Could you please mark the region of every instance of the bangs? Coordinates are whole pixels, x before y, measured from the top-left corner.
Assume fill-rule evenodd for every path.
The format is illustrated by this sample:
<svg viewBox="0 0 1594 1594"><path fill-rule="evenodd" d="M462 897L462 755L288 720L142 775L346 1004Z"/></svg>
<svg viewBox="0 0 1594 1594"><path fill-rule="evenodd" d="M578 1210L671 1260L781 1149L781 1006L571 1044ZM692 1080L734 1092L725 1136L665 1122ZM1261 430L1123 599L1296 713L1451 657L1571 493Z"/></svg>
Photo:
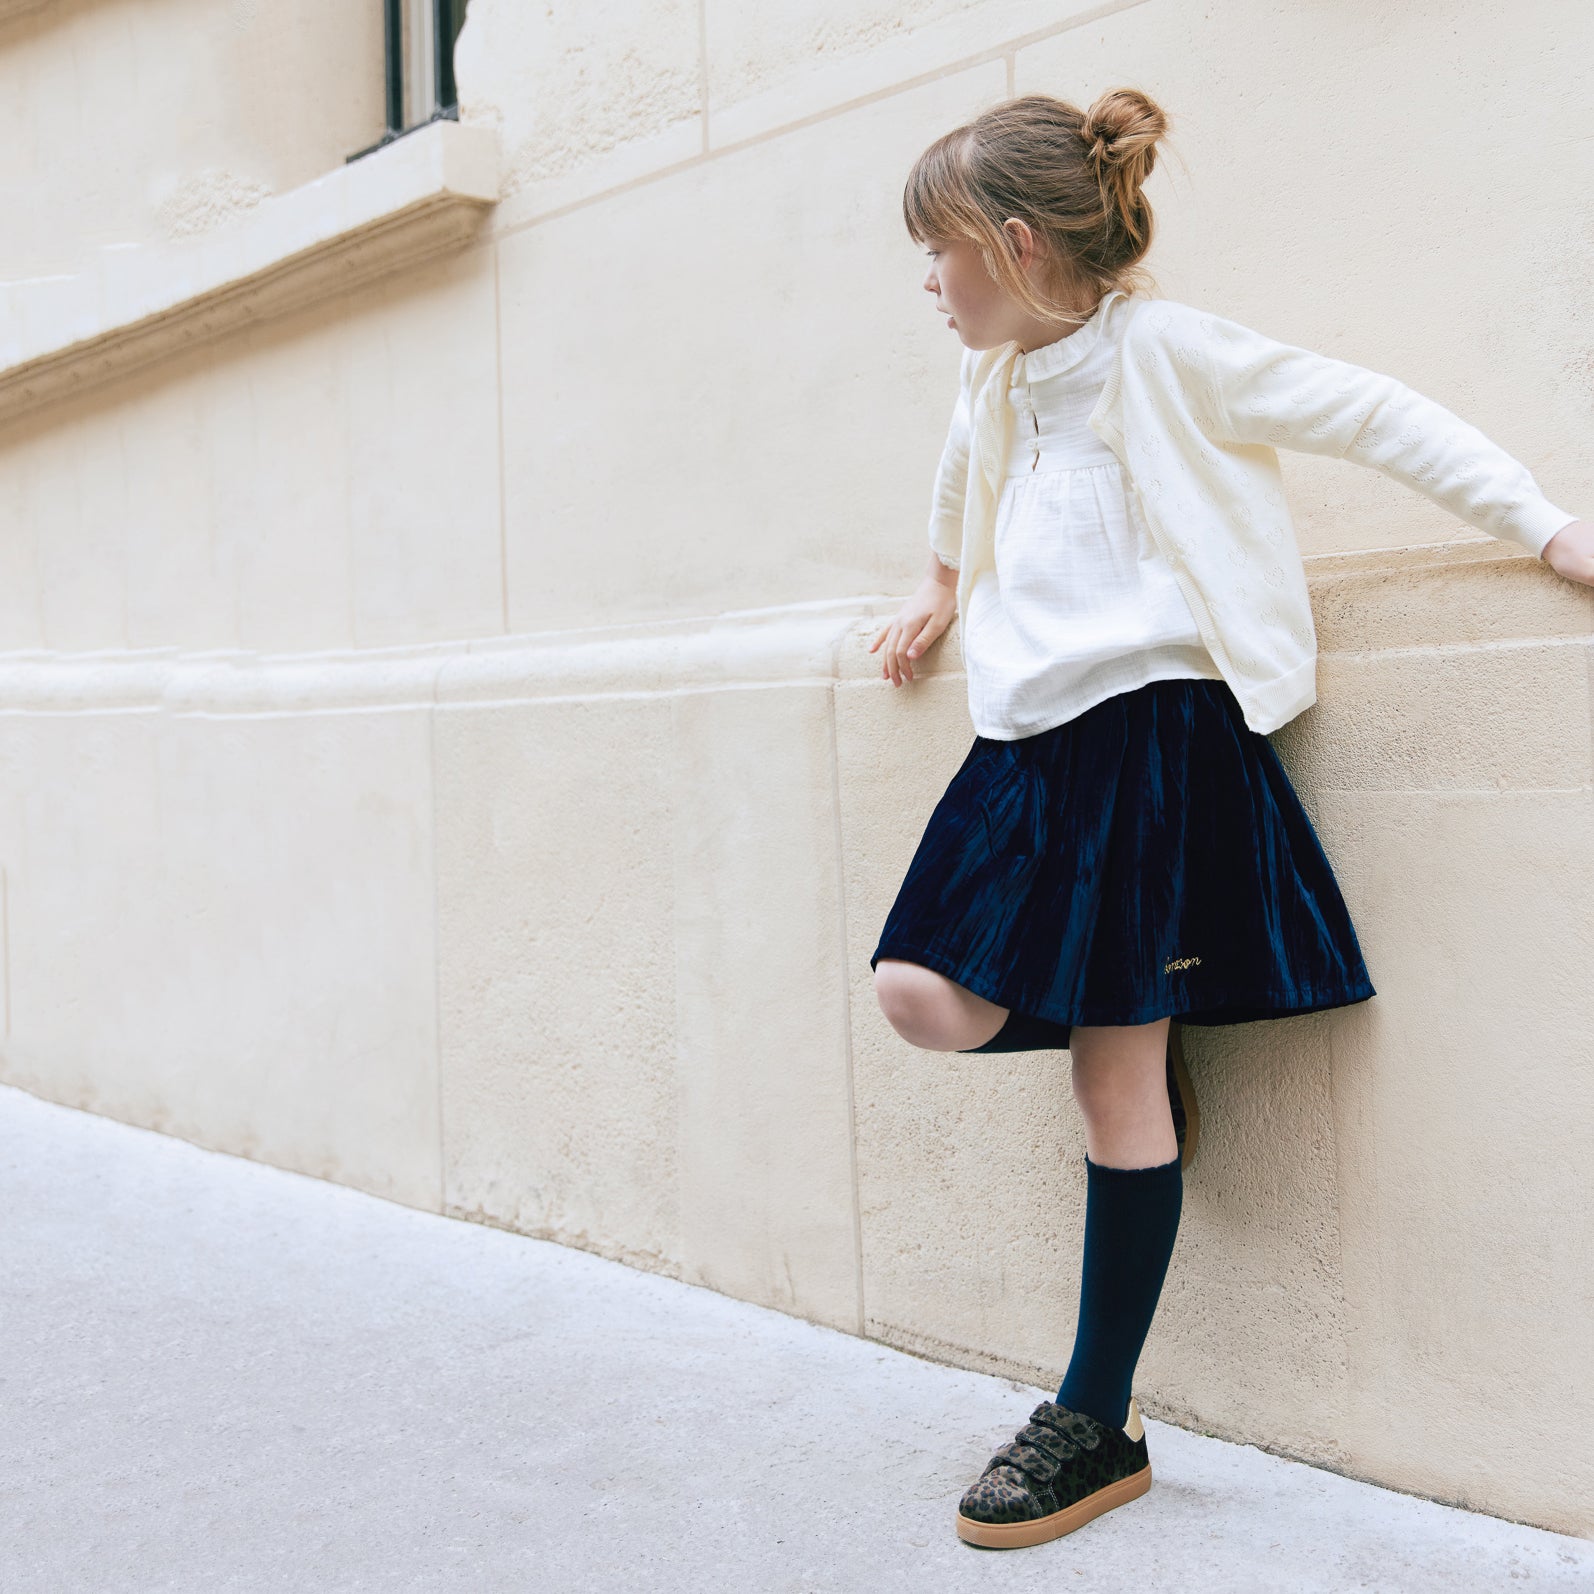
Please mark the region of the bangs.
<svg viewBox="0 0 1594 1594"><path fill-rule="evenodd" d="M936 141L918 157L908 177L903 194L903 214L907 232L920 245L934 239L945 241L977 239L982 231L975 219L979 212L966 181L963 158L967 131L961 128Z"/></svg>

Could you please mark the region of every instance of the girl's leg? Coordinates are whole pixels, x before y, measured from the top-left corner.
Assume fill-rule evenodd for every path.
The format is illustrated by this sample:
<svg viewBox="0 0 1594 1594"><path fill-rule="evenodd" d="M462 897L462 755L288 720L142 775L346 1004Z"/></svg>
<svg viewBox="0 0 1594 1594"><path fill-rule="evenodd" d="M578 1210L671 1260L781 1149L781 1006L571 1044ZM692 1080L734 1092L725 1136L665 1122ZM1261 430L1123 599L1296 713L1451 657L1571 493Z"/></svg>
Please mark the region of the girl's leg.
<svg viewBox="0 0 1594 1594"><path fill-rule="evenodd" d="M874 969L876 999L891 1025L905 1039L924 1050L969 1050L992 1038L1003 1027L1010 1010L981 997L938 972L909 961L881 957Z"/></svg>
<svg viewBox="0 0 1594 1594"><path fill-rule="evenodd" d="M1183 1182L1166 1081L1168 1017L1127 1027L1073 1025L1068 1037L1074 1091L1085 1119L1087 1194L1081 1292L1073 1353L1057 1402L1118 1428L1125 1424L1133 1374L1162 1289L1181 1214ZM909 961L881 958L874 971L877 998L891 1025L910 1043L929 1050L976 1050L1002 1030L1011 1010L985 1000L937 972Z"/></svg>
<svg viewBox="0 0 1594 1594"><path fill-rule="evenodd" d="M1083 1114L1087 1155L1096 1163L1123 1168L1137 1168L1164 1163L1178 1153L1166 1083L1166 1060L1170 1019L1163 1017L1144 1024L1123 1026L1073 1026L1070 1046L1073 1091Z"/></svg>
<svg viewBox="0 0 1594 1594"><path fill-rule="evenodd" d="M1016 1012L983 998L937 972L907 960L881 958L875 969L876 998L899 1034L924 1049L983 1053L1022 1050L1067 1050L1070 1026L1041 1016Z"/></svg>
<svg viewBox="0 0 1594 1594"><path fill-rule="evenodd" d="M1133 1375L1163 1285L1181 1214L1183 1184L1165 1077L1168 1018L1137 1026L1073 1026L1070 1045L1074 1091L1085 1119L1087 1194L1081 1292L1072 1358L1057 1395L1058 1403L1119 1428L1125 1423Z"/></svg>

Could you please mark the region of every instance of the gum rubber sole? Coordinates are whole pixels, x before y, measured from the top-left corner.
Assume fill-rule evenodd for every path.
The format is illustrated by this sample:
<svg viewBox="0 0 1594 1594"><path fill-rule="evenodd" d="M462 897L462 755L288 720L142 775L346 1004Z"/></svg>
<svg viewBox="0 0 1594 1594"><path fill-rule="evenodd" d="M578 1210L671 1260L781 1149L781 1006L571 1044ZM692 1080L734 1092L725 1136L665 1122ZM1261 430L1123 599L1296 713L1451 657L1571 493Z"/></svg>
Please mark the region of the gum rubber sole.
<svg viewBox="0 0 1594 1594"><path fill-rule="evenodd" d="M1200 1115L1195 1091L1186 1066L1183 1053L1180 1027L1176 1019L1169 1022L1168 1053L1186 1116L1186 1133L1180 1156L1181 1171L1188 1169L1195 1156L1199 1137Z"/></svg>
<svg viewBox="0 0 1594 1594"><path fill-rule="evenodd" d="M973 1544L993 1548L1016 1548L1039 1544L1068 1534L1109 1510L1143 1496L1151 1488L1152 1470L1149 1464L1142 1470L1103 1487L1069 1506L1040 1518L1015 1523L988 1523L969 1518L957 1512L956 1529L960 1539Z"/></svg>

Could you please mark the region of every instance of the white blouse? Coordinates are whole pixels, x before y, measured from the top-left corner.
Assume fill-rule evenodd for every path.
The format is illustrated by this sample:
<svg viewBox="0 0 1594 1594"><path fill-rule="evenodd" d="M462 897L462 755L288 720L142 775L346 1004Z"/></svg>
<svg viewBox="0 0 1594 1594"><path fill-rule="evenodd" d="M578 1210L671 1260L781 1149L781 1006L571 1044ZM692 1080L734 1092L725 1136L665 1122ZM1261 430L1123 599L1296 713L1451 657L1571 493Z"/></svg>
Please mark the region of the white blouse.
<svg viewBox="0 0 1594 1594"><path fill-rule="evenodd" d="M1008 397L1011 441L994 530L994 568L981 569L970 591L961 629L970 711L977 735L1002 740L1018 739L1061 724L1109 696L1167 677L1224 678L1203 641L1193 613L1127 488L1125 467L1087 422L1107 380L1127 318L1121 294L1106 297L1089 320L1061 339L1015 357Z"/></svg>

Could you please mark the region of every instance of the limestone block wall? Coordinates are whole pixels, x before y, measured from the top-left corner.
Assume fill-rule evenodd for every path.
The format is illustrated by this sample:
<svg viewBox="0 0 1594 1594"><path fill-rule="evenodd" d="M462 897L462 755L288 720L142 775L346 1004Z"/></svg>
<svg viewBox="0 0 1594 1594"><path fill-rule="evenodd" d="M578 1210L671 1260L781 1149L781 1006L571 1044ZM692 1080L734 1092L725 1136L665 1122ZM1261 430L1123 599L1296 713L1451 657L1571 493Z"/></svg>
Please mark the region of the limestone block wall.
<svg viewBox="0 0 1594 1594"><path fill-rule="evenodd" d="M473 0L456 57L463 117L499 139L503 197L453 251L202 341L0 427L0 1078L46 1096L431 1209L562 1241L940 1359L1054 1384L1071 1347L1085 1181L1065 1054L941 1055L906 1046L877 1012L866 958L919 831L970 739L955 626L912 687L893 691L864 647L922 568L930 483L960 348L934 313L899 215L902 176L924 143L987 103L1034 87L1078 99L1133 81L1174 114L1176 149L1152 178L1163 292L1409 381L1510 447L1567 510L1591 513L1590 142L1543 133L1579 96L1592 23L1548 0L1503 13L1472 0L1404 6L1136 3L1077 8L1011 0L548 7ZM1594 1215L1583 1152L1593 1132L1591 594L1386 479L1313 455L1283 458L1320 629L1319 703L1273 735L1343 883L1379 994L1351 1010L1188 1032L1205 1138L1138 1388L1147 1411L1415 1492L1593 1536ZM140 39L162 64L130 111L83 98L47 195L2 247L13 302L50 314L21 279L170 235L162 200L203 164L162 125L170 84L248 78L248 99L342 63L332 109L289 133L257 120L263 206L380 132L379 36L236 4L216 14L274 20L258 51L172 7L140 8ZM60 1L0 18L0 73L21 84L122 48L127 8ZM84 152L132 119L117 165L100 172Z"/></svg>
<svg viewBox="0 0 1594 1594"><path fill-rule="evenodd" d="M135 6L88 0L0 0L0 90L8 136L0 142L0 188L7 214L0 270L7 278L74 272L95 252L203 234L333 167L380 136L384 111L381 73L381 6L324 6L312 0L142 0Z"/></svg>

